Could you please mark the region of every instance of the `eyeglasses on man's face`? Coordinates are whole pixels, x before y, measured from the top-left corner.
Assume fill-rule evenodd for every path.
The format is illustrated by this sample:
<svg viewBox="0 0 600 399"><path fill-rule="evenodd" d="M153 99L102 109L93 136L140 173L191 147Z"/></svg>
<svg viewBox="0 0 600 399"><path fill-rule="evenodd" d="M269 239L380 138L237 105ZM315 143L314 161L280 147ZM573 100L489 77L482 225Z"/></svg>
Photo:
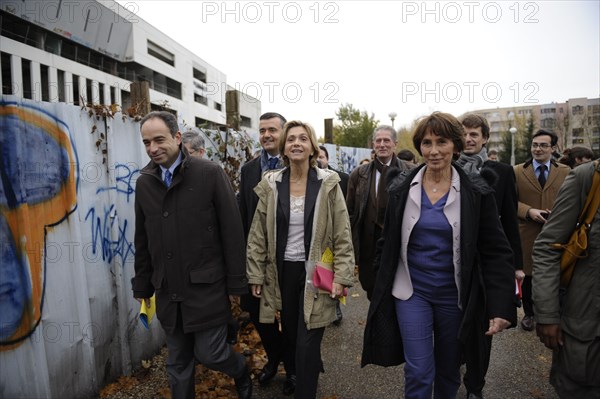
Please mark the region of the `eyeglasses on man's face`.
<svg viewBox="0 0 600 399"><path fill-rule="evenodd" d="M531 148L535 149L540 148L544 150L551 148L551 144L545 143L532 143Z"/></svg>

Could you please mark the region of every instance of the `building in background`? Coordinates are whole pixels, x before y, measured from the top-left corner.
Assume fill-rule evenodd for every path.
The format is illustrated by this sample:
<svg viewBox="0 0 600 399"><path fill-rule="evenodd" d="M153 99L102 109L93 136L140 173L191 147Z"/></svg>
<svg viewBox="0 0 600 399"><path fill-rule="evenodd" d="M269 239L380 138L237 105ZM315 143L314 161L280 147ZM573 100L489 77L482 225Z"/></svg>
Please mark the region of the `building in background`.
<svg viewBox="0 0 600 399"><path fill-rule="evenodd" d="M0 4L1 94L13 95L37 101L96 104L119 104L124 112L137 105L132 99L131 82L147 82L149 86L150 110L166 109L176 113L180 122L190 125L222 130L226 128L226 92L232 88L227 85L226 74L191 52L130 11L113 1L84 0L75 2L28 0L8 1L2 0ZM236 108L240 110L241 128L251 134L257 134L261 105L260 101L245 94L237 96L241 103Z"/></svg>
<svg viewBox="0 0 600 399"><path fill-rule="evenodd" d="M490 125L490 138L486 148L503 151L503 137L511 127L520 127L518 134L522 131L528 119L533 118L535 129L544 129L551 130L557 134L559 138L558 146L560 151L575 145L582 145L590 147L595 153L600 153L600 98L572 98L563 103L535 104L528 106L498 108L474 110L469 112L478 114L486 118Z"/></svg>

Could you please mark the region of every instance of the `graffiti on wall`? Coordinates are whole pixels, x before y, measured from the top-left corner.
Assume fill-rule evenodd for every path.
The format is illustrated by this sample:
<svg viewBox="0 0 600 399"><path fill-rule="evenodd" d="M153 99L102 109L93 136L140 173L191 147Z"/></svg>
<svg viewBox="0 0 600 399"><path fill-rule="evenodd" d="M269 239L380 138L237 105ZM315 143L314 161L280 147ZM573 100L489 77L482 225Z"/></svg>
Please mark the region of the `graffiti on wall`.
<svg viewBox="0 0 600 399"><path fill-rule="evenodd" d="M0 242L2 246L0 253L0 351L14 348L33 333L41 320L44 297L46 266L44 254L47 234L54 226L64 222L77 206L76 196L78 183L77 158L68 127L64 122L40 108L24 103L0 101Z"/></svg>

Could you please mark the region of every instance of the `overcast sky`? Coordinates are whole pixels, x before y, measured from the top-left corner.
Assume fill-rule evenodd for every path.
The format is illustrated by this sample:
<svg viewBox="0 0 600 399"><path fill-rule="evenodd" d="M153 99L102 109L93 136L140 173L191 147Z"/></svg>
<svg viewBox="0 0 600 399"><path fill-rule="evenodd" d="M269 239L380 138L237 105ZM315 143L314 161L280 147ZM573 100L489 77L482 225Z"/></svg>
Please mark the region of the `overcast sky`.
<svg viewBox="0 0 600 399"><path fill-rule="evenodd" d="M600 1L459 1L455 2L413 1L134 1L119 2L206 61L225 73L229 84L261 100L263 112L278 111L288 118L309 121L322 136L324 118L335 118L335 112L342 103L351 103L357 108L374 114L381 123L390 124L389 112L397 112L395 126L409 125L414 118L439 110L458 115L469 110L565 101L572 97L600 97Z"/></svg>

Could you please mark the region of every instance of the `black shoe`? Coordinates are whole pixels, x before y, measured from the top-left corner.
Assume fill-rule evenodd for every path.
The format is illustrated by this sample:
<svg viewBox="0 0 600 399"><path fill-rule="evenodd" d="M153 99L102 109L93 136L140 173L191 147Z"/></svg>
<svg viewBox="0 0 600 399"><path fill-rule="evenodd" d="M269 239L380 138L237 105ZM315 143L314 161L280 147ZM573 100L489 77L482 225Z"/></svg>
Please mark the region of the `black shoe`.
<svg viewBox="0 0 600 399"><path fill-rule="evenodd" d="M534 321L533 316L531 316L525 315L522 320L521 322L521 326L523 330L528 331L532 331L534 328Z"/></svg>
<svg viewBox="0 0 600 399"><path fill-rule="evenodd" d="M468 399L483 399L483 395L482 394L468 393L467 398Z"/></svg>
<svg viewBox="0 0 600 399"><path fill-rule="evenodd" d="M258 381L260 385L265 385L271 381L272 379L276 374L278 370L278 361L277 363L273 362L268 362L263 368L261 372L258 377Z"/></svg>
<svg viewBox="0 0 600 399"><path fill-rule="evenodd" d="M287 375L285 381L283 385L283 394L287 396L287 395L291 395L295 392L296 386L296 375Z"/></svg>
<svg viewBox="0 0 600 399"><path fill-rule="evenodd" d="M235 384L238 396L241 399L251 399L252 395L253 387L251 378L247 368L246 368L242 377L235 379Z"/></svg>

